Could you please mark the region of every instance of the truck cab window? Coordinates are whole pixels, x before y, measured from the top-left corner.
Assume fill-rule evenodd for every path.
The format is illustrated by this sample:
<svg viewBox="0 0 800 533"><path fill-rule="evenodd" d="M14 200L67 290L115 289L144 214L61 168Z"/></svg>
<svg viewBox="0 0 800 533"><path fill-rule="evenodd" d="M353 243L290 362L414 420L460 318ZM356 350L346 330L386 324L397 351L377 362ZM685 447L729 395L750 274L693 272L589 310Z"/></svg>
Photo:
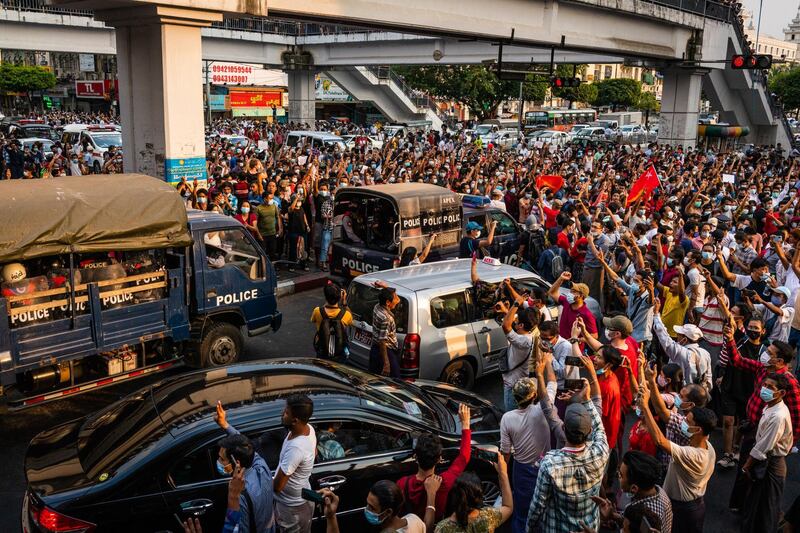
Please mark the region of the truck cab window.
<svg viewBox="0 0 800 533"><path fill-rule="evenodd" d="M498 224L495 232L499 235L508 235L518 233L518 227L511 217L501 212L494 212L490 214L491 220L496 220Z"/></svg>
<svg viewBox="0 0 800 533"><path fill-rule="evenodd" d="M207 262L210 267L215 269L224 268L239 268L250 280L263 279L264 274L262 261L258 251L248 238L243 230L239 229L210 231L204 233L204 240Z"/></svg>

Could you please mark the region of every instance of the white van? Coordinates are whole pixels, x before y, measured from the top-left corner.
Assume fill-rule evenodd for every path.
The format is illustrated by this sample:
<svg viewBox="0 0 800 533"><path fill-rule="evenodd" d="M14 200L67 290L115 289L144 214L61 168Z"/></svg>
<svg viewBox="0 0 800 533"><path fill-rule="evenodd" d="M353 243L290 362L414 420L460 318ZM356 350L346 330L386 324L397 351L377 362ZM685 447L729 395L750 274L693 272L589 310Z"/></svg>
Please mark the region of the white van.
<svg viewBox="0 0 800 533"><path fill-rule="evenodd" d="M296 130L288 133L285 142L285 146L291 148L298 148L304 146L319 150L323 150L327 148L336 149L337 147L340 152L344 152L346 148L344 140L340 137L331 133L314 131Z"/></svg>
<svg viewBox="0 0 800 533"><path fill-rule="evenodd" d="M104 155L112 145L116 148L118 153L122 153L122 143L121 128L116 125L105 125L70 124L64 127L62 137L62 143L71 143L75 148L81 147L86 143L85 155L87 164L91 167L94 173L100 173L104 164Z"/></svg>

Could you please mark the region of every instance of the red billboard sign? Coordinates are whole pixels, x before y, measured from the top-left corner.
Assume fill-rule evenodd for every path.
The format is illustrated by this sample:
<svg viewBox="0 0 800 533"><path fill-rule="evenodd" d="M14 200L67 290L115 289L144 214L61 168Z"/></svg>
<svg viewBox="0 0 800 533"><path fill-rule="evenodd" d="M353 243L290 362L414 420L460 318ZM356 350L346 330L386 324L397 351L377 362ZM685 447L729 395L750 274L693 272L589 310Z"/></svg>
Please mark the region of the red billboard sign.
<svg viewBox="0 0 800 533"><path fill-rule="evenodd" d="M232 92L229 94L230 108L245 107L270 107L274 105L278 107L282 106L282 96L280 91L254 91L250 92Z"/></svg>
<svg viewBox="0 0 800 533"><path fill-rule="evenodd" d="M92 80L79 80L75 82L76 96L82 98L103 98L105 93L104 82L103 80L94 81Z"/></svg>

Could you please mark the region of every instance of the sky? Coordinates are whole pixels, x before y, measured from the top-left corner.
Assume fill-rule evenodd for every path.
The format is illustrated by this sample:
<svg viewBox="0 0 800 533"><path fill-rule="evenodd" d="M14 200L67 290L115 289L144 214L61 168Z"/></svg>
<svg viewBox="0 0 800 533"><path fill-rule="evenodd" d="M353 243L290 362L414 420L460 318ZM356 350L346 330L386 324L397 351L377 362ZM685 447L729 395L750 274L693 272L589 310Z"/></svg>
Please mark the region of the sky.
<svg viewBox="0 0 800 533"><path fill-rule="evenodd" d="M761 33L782 39L784 38L783 30L796 15L800 4L800 0L740 0L747 10L752 10L754 17L754 24L758 19L759 4L763 1L763 5L761 23Z"/></svg>

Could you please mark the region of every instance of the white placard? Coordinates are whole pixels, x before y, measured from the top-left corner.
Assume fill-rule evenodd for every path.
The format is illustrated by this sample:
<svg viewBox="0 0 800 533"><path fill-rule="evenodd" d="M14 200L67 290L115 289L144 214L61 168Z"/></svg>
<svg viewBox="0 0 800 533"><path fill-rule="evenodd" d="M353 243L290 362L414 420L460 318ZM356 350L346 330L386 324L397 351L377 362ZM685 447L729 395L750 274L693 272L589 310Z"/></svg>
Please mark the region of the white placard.
<svg viewBox="0 0 800 533"><path fill-rule="evenodd" d="M96 69L95 62L95 58L94 54L79 54L79 67L81 72L94 72Z"/></svg>
<svg viewBox="0 0 800 533"><path fill-rule="evenodd" d="M722 178L722 182L724 183L728 183L735 184L735 175L733 174L727 174L723 173Z"/></svg>
<svg viewBox="0 0 800 533"><path fill-rule="evenodd" d="M541 149L543 146L543 142L541 141L535 141L534 144L534 148Z"/></svg>

